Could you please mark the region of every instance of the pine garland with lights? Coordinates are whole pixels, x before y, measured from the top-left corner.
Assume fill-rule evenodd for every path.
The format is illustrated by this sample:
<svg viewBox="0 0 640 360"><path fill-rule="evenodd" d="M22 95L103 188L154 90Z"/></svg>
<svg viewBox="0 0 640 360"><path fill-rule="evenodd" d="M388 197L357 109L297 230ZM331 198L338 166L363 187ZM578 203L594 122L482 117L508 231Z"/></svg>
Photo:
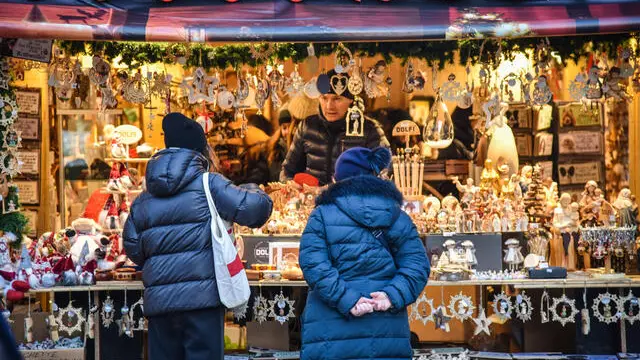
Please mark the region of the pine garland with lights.
<svg viewBox="0 0 640 360"><path fill-rule="evenodd" d="M213 46L202 44L184 44L94 41L85 42L77 41L58 41L57 45L69 55L99 55L109 60L121 57L120 63L134 69L146 64L157 63L175 63L175 58L170 54L187 54L185 67L200 66L208 70L215 68L224 69L243 65L256 66L290 59L297 63L303 62L307 55L307 43L274 43L274 52L263 61L252 58L250 49L252 45L240 44ZM516 52L536 48L542 38L519 38L476 40L348 43L347 46L355 55L368 57L381 56L386 60L399 59L404 63L410 58L426 61L429 66L437 65L441 70L447 64L454 64L455 54L459 50L459 64L490 62L499 49L508 58L512 58ZM614 34L612 35L592 35L565 37L553 37L549 39L554 55L559 56L565 65L570 61L575 63L582 58L586 58L594 52L605 54L611 59L615 59L621 47L629 46L635 34ZM314 45L316 56L332 55L338 46L334 43L320 43ZM254 45L261 49L265 49L266 45ZM636 55L640 55L637 48Z"/></svg>

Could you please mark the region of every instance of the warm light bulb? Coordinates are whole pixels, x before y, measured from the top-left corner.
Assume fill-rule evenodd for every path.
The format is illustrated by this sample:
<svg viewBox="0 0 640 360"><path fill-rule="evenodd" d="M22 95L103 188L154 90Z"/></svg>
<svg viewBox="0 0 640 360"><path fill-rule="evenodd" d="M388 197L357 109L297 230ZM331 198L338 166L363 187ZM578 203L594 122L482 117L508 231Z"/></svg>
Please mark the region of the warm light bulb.
<svg viewBox="0 0 640 360"><path fill-rule="evenodd" d="M426 125L423 132L423 138L427 146L436 149L443 149L450 146L454 138L454 126L445 103L442 100L440 96L438 96L429 114Z"/></svg>

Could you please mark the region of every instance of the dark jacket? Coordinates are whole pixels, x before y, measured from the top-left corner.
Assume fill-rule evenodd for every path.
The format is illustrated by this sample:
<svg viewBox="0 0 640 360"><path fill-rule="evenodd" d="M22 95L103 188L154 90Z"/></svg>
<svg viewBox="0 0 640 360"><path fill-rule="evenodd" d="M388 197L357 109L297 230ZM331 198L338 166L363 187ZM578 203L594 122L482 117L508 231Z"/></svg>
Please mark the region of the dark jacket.
<svg viewBox="0 0 640 360"><path fill-rule="evenodd" d="M283 164L280 180L285 181L291 179L298 173L307 173L317 178L322 186L331 183L336 161L341 153L353 147L366 147L372 149L380 146L389 147L389 144L382 129L375 119L366 118L364 129L364 137L345 137L346 124L344 120L329 123L321 114L309 117L300 123L294 135L290 149Z"/></svg>
<svg viewBox="0 0 640 360"><path fill-rule="evenodd" d="M146 174L147 191L141 194L133 203L130 214L124 228L124 247L129 258L143 269L145 315L152 316L173 312L212 308L220 305L213 264L210 227L211 217L202 182L202 175L207 169L208 163L204 156L191 150L171 148L158 152L148 163ZM224 220L251 227L258 227L265 223L271 214L272 202L268 195L259 190L247 190L233 185L229 180L218 174L211 174L209 181L212 197L220 215Z"/></svg>
<svg viewBox="0 0 640 360"><path fill-rule="evenodd" d="M7 360L21 360L22 357L16 345L16 341L13 335L12 331L3 314L0 314L0 359Z"/></svg>
<svg viewBox="0 0 640 360"><path fill-rule="evenodd" d="M317 199L317 207L311 214L301 240L300 253L300 264L306 280L311 288L302 319L302 360L323 359L411 359L410 332L406 307L415 301L426 285L430 269L423 244L410 217L400 209L402 197L393 184L372 176L361 176L347 179L332 185ZM377 312L358 317L350 316L350 311L360 298L376 291L383 291L387 293L393 306L389 312ZM375 229L383 230L383 236L376 238L371 232Z"/></svg>

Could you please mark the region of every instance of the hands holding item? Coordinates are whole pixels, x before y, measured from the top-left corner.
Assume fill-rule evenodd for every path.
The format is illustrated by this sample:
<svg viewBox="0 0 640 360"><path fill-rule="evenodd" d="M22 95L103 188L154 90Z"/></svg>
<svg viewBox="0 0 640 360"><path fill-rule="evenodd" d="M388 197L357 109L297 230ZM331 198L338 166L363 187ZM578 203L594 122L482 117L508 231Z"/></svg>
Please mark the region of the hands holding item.
<svg viewBox="0 0 640 360"><path fill-rule="evenodd" d="M361 297L354 307L350 311L352 315L358 317L376 311L383 312L388 310L392 305L386 293L384 292L375 292L370 294L372 298L371 299L363 297Z"/></svg>

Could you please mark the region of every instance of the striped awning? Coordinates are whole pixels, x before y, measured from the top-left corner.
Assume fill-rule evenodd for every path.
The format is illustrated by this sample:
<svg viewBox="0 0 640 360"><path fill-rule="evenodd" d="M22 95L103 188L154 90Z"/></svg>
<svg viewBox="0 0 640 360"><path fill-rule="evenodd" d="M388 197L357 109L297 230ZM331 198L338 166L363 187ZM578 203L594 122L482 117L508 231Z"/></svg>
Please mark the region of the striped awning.
<svg viewBox="0 0 640 360"><path fill-rule="evenodd" d="M464 1L394 0L387 2L364 0L360 3L349 0L305 0L298 4L285 0L241 0L232 4L221 0L175 0L167 5L157 1L112 0L101 2L88 0L38 1L0 1L0 37L81 40L101 40L242 42L251 41L303 42L314 41L381 41L447 39L466 37L551 36L603 33L632 32L640 29L640 1L545 0L499 1Z"/></svg>

